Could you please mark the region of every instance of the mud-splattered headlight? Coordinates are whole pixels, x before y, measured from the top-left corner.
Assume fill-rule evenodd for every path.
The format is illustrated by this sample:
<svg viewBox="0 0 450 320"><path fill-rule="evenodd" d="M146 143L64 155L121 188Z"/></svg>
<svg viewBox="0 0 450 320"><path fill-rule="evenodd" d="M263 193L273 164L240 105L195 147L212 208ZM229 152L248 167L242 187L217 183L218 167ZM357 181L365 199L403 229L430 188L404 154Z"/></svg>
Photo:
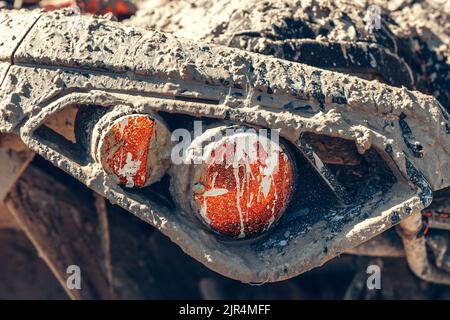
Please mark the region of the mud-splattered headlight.
<svg viewBox="0 0 450 320"><path fill-rule="evenodd" d="M107 114L98 123L93 130L98 134L93 136L93 144L96 144L93 156L103 167L106 172L118 183L129 188L136 187L144 187L160 180L167 170L169 163L169 159L170 133L163 121L155 116L147 114L133 114L120 116Z"/></svg>
<svg viewBox="0 0 450 320"><path fill-rule="evenodd" d="M204 134L194 140L187 150L187 161L191 167L191 172L188 183L189 187L189 199L191 211L199 217L201 221L214 231L220 234L236 238L243 238L261 233L271 228L281 217L289 203L294 187L294 168L287 150L284 145L254 131L234 130L235 128L221 127L207 130ZM210 138L213 134L216 138L219 133L225 135L215 140Z"/></svg>

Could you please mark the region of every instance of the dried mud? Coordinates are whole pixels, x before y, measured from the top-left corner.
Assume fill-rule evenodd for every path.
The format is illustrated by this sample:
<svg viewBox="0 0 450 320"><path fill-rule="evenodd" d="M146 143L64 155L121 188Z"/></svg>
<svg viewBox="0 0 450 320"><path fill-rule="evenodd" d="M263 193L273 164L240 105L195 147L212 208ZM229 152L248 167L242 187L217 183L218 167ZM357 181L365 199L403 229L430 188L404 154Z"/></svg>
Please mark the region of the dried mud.
<svg viewBox="0 0 450 320"><path fill-rule="evenodd" d="M223 1L219 5L191 5L198 19L198 27L187 22L193 18L174 4L173 11L168 10L163 18L157 8L150 15L143 18L139 15L129 22L137 24L141 18L149 22L146 27L156 28L176 35L130 27L99 17L77 17L78 27L73 27L74 17L61 12L2 13L1 40L5 44L0 51L2 81L0 107L0 132L19 134L28 146L93 189L161 230L189 254L217 272L247 282L270 282L288 278L321 265L330 259L388 229L401 219L418 212L432 201L431 191L450 186L450 147L448 114L435 98L403 87L390 86L379 81L317 68L268 56L268 49L273 43L299 37L327 41L354 42L381 43L395 55L398 48L389 31L369 34L361 23L353 24L342 18L342 11L357 15L359 10L354 5L333 5L312 1L308 10L294 12L300 16L291 21L293 1L286 5L271 2L241 4L237 1ZM78 161L76 157L34 134L50 115L73 104L123 108L137 112L181 114L264 127L279 130L281 138L297 146L302 133L312 133L354 141L359 154L366 154L373 148L390 163L397 182L386 187L382 186L350 209L323 208L300 211L280 225L277 231L254 243L229 244L216 239L186 212L164 206L117 186L98 163ZM290 34L293 27L290 23L315 18L314 28L304 24L295 25L296 34ZM269 11L280 23L261 18ZM283 58L290 49L283 47L279 54ZM205 8L220 15L205 14ZM405 65L403 70L407 75L412 71ZM377 61L373 53L368 49L368 56ZM333 18L336 11L341 13L340 19Z"/></svg>

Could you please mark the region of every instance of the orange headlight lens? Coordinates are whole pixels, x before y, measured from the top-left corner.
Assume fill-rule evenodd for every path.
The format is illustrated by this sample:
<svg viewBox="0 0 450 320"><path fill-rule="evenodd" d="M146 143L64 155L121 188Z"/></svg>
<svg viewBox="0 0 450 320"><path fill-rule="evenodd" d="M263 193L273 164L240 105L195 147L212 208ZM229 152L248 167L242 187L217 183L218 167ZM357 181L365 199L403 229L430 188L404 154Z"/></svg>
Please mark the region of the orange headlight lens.
<svg viewBox="0 0 450 320"><path fill-rule="evenodd" d="M194 195L194 203L200 218L213 230L224 235L241 238L260 233L267 230L280 218L288 204L293 191L294 179L293 168L286 152L280 145L274 143L268 139L260 137L253 133L238 134L225 138L220 143L215 142L208 163L197 167L195 174Z"/></svg>
<svg viewBox="0 0 450 320"><path fill-rule="evenodd" d="M170 137L169 132L163 124L148 115L138 114L122 116L113 121L111 125L102 136L98 151L98 156L106 172L114 176L120 184L130 187L143 187L159 180L164 173L167 167L169 142Z"/></svg>

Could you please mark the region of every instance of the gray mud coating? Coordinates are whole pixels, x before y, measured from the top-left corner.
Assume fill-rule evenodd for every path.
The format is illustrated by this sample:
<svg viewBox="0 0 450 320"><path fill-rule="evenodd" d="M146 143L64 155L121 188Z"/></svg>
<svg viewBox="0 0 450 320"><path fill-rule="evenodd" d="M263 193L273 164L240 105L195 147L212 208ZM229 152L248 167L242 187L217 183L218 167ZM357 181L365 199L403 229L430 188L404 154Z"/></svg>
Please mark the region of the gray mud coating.
<svg viewBox="0 0 450 320"><path fill-rule="evenodd" d="M403 218L422 209L426 204L419 195L418 187L427 188L427 181L435 191L450 185L449 152L448 116L434 98L417 92L380 83L232 48L177 38L169 34L128 27L97 17L81 17L83 28L68 29L74 18L59 12L42 14L22 40L18 40L14 56L3 59L4 63L14 62L4 74L1 90L0 111L0 131L19 134L28 146L96 191L158 228L189 254L215 271L244 282L265 282L286 279L321 265L330 259L386 230ZM80 164L32 133L52 114L72 104L94 104L108 107L125 106L136 112L150 113L159 111L205 117L278 129L281 137L295 144L303 131L356 141L357 150L363 154L372 147L384 154L387 146L393 166L410 184L400 180L387 193L344 212L329 211L320 216L312 210L297 220L298 228L287 235L288 225L252 243L225 243L198 225L198 221L178 208L170 209L117 186L96 162ZM400 116L408 124L407 141L414 145L419 141L423 155L417 158L405 142L405 132L399 122Z"/></svg>

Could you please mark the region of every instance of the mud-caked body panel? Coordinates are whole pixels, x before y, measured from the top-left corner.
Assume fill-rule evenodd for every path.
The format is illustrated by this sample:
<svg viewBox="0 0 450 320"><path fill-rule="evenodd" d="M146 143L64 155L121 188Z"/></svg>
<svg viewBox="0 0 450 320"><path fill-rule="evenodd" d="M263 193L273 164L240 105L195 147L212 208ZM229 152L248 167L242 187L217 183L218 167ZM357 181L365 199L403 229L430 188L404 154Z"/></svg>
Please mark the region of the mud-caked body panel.
<svg viewBox="0 0 450 320"><path fill-rule="evenodd" d="M132 28L97 17L75 17L56 12L42 14L15 51L12 65L4 79L1 89L0 112L9 114L0 121L0 131L19 134L28 146L96 191L158 228L191 255L209 267L225 275L248 282L274 281L288 278L322 264L345 250L373 237L430 203L432 191L450 185L448 117L434 98L402 88L396 88L380 83L227 47L197 43L191 40L178 39L172 35ZM206 230L198 227L198 221L179 209L167 207L117 186L98 164L89 160L81 161L68 150L60 150L34 133L53 113L73 105L94 105L146 113L162 112L209 118L278 130L282 138L297 146L300 136L306 132L354 141L361 155L373 148L392 162L392 169L399 172L399 181L392 190L385 189L382 197L367 199L366 205L358 204L351 210L310 211L291 220L280 221L277 230L254 242L227 243L222 241ZM401 178L410 183L400 183Z"/></svg>
<svg viewBox="0 0 450 320"><path fill-rule="evenodd" d="M160 2L150 2L145 4L136 16L125 22L130 25L169 32L179 36L210 43L215 43L273 56L322 68L355 75L367 79L377 79L399 87L403 86L435 96L447 110L450 110L449 97L449 49L448 18L450 14L448 3L438 0L416 1L398 1L392 2L369 0L355 2L347 0L331 1L323 0L301 1L294 0L274 1L195 1L186 0L172 3Z"/></svg>

